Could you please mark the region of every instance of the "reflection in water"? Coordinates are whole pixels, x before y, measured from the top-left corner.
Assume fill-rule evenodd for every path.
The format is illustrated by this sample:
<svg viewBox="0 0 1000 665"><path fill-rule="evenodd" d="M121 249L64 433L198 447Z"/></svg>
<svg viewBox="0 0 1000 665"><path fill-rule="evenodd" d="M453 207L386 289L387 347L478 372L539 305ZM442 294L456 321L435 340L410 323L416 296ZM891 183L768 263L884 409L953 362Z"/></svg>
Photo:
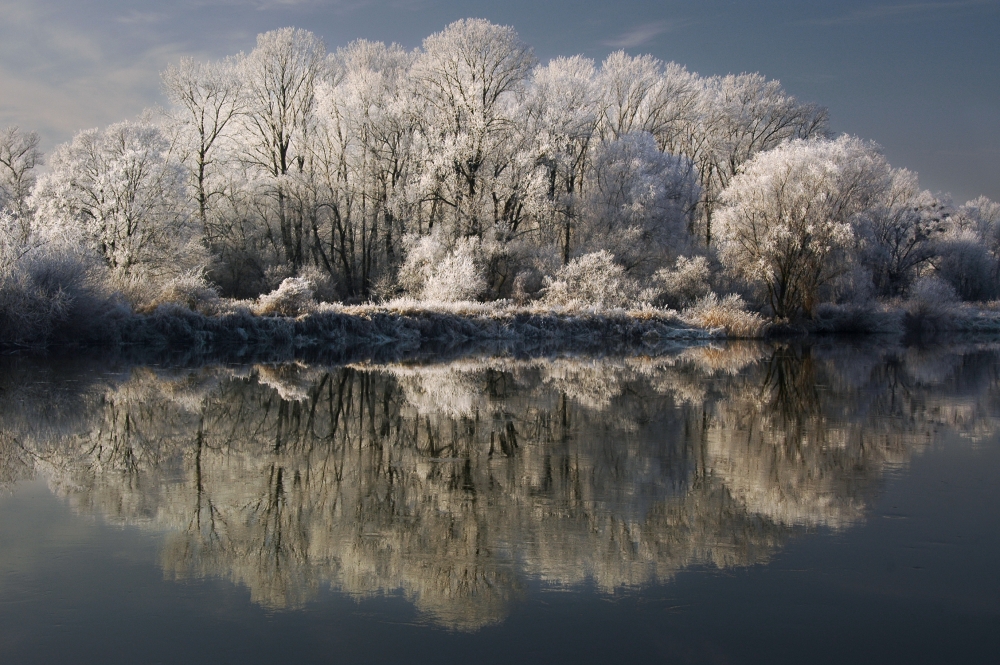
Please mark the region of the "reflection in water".
<svg viewBox="0 0 1000 665"><path fill-rule="evenodd" d="M903 464L943 427L977 438L996 430L996 347L975 346L925 353L913 349L734 344L695 348L670 357L512 359L475 357L446 364L316 367L301 364L169 371L141 369L99 379L82 372L73 380L27 362L12 365L0 390L0 482L40 474L80 512L168 533L161 564L171 578L222 576L249 588L255 602L274 608L300 607L324 584L353 595L404 592L432 622L467 630L500 621L530 578L563 587L589 581L605 591L663 581L689 566L734 567L762 562L796 531L819 527L842 529L861 519L886 470Z"/></svg>

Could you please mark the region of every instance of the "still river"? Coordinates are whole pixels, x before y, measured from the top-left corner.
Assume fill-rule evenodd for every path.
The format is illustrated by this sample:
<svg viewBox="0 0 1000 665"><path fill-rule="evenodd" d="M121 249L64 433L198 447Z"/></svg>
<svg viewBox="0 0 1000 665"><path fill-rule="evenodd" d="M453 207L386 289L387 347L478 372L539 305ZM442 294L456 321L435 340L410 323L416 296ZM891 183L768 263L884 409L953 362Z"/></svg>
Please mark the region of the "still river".
<svg viewBox="0 0 1000 665"><path fill-rule="evenodd" d="M11 357L0 370L0 660L12 663L548 663L907 663L992 662L1000 650L1000 343L974 339L923 348L872 340L807 343L734 343L690 348L658 355L520 357L510 354L321 366L303 363L179 368Z"/></svg>

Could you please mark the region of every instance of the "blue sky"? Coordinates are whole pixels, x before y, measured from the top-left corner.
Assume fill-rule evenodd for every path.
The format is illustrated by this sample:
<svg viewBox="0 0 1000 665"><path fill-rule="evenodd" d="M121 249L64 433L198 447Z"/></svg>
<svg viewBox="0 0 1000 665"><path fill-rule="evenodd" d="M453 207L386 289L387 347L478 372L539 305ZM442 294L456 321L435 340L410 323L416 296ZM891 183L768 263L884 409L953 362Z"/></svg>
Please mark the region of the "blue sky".
<svg viewBox="0 0 1000 665"><path fill-rule="evenodd" d="M332 50L358 37L418 47L423 38L459 18L474 16L513 26L543 61L554 56L581 53L599 59L620 47L635 54L650 53L706 75L756 71L779 80L798 98L829 106L834 129L880 142L892 163L919 171L922 184L933 191L950 192L959 203L982 193L1000 201L1000 0L899 1L815 0L613 2L549 0L510 0L503 2L440 0L181 0L166 2L111 0L0 0L0 126L14 124L41 132L46 148L69 138L77 130L132 117L146 107L162 102L158 72L184 55L208 59L252 49L258 32L288 25L309 29L321 36Z"/></svg>

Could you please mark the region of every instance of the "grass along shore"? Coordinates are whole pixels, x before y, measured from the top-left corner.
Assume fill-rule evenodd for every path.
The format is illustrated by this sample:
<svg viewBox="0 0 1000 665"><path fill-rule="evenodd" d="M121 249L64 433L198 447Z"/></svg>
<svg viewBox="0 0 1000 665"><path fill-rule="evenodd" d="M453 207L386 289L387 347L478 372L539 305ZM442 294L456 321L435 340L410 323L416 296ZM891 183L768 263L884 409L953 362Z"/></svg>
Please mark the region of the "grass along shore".
<svg viewBox="0 0 1000 665"><path fill-rule="evenodd" d="M0 346L10 349L111 349L135 355L181 356L226 359L315 357L336 358L412 353L424 348L448 349L476 343L499 344L509 349L604 351L641 346L657 352L722 339L747 339L806 334L879 334L922 336L954 332L1000 334L1000 303L953 303L928 298L866 305L821 305L810 319L792 322L770 320L746 309L739 297L708 296L683 312L646 306L634 309L493 302L428 302L412 299L399 299L381 304L347 305L315 302L309 289L301 289L291 280L275 291L250 301L220 298L212 292L178 289L139 311L114 298L81 312L70 308L35 332L29 319L18 320L14 311L0 311Z"/></svg>

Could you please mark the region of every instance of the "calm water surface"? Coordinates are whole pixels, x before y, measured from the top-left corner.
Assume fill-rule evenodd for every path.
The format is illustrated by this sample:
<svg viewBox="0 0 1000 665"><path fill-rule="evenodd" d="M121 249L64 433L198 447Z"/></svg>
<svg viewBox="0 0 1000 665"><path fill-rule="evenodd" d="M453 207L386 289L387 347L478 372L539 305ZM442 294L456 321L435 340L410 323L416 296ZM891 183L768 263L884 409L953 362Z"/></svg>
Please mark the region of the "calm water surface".
<svg viewBox="0 0 1000 665"><path fill-rule="evenodd" d="M730 344L653 357L474 357L457 360L325 367L300 364L168 369L7 358L0 371L0 661L14 663L445 663L843 663L994 662L1000 647L1000 343L973 341L923 349L876 343Z"/></svg>

